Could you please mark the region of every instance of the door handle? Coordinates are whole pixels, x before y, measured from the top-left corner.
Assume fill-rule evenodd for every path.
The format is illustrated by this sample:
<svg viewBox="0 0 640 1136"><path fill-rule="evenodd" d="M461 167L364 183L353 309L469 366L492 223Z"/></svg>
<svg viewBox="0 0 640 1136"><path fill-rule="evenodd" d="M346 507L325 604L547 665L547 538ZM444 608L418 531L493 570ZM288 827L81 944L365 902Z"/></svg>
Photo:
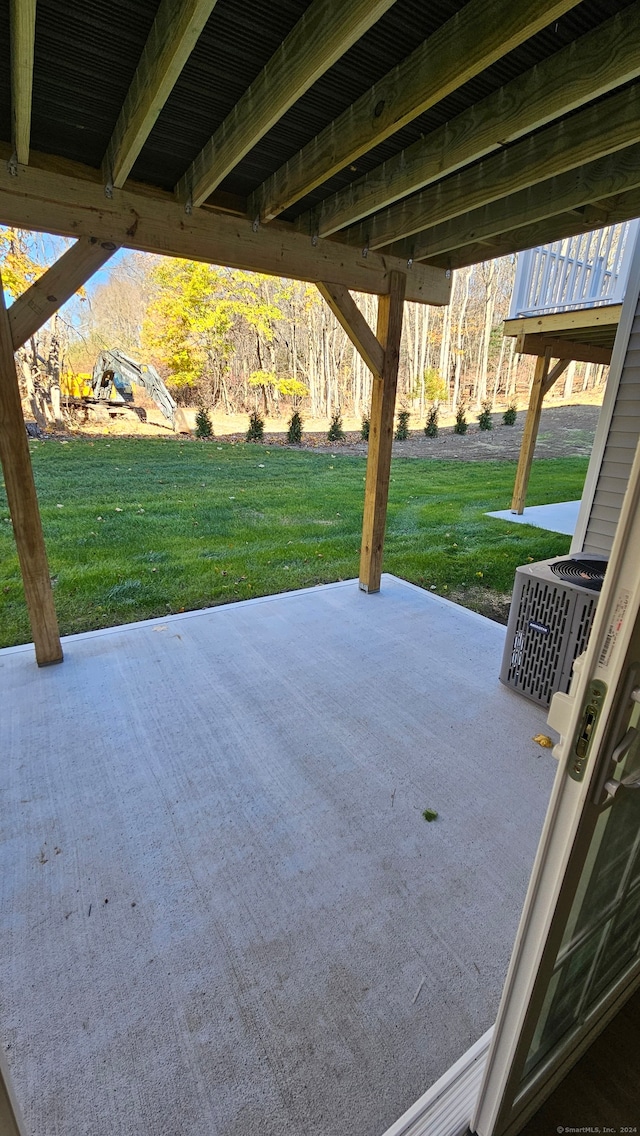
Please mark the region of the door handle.
<svg viewBox="0 0 640 1136"><path fill-rule="evenodd" d="M640 703L640 686L638 682L640 663L636 662L629 668L610 733L612 740L605 744L601 771L597 776L592 801L599 808L610 806L620 787L631 788L640 788L640 775L637 770L618 781L613 776L616 766L623 761L638 738L640 730L638 726L629 726L635 704ZM615 743L616 738L620 739Z"/></svg>
<svg viewBox="0 0 640 1136"><path fill-rule="evenodd" d="M611 779L605 783L605 788L611 801L621 789L634 790L640 789L640 775L637 770L618 781ZM619 761L625 756L633 742L638 735L638 729L631 728L623 740L614 752L613 759ZM619 757L615 756L624 745L624 750Z"/></svg>

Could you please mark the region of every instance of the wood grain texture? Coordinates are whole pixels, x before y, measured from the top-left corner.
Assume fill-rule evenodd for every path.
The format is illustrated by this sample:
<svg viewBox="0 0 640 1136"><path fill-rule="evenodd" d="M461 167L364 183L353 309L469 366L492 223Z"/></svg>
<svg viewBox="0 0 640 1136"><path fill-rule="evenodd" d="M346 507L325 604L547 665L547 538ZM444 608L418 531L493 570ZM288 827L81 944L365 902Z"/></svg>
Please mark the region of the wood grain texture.
<svg viewBox="0 0 640 1136"><path fill-rule="evenodd" d="M284 165L255 192L250 201L250 211L265 220L270 220L345 166L388 137L575 5L576 0L530 0L524 5L508 0L471 0L409 56L389 72Z"/></svg>
<svg viewBox="0 0 640 1136"><path fill-rule="evenodd" d="M14 351L24 344L53 314L85 284L90 277L112 257L118 247L112 242L102 242L94 237L81 237L36 281L7 309Z"/></svg>
<svg viewBox="0 0 640 1136"><path fill-rule="evenodd" d="M190 198L194 207L201 205L245 155L313 84L327 70L391 7L395 0L314 0L255 80L237 102L228 116L209 140L176 187L177 196L182 200Z"/></svg>
<svg viewBox="0 0 640 1136"><path fill-rule="evenodd" d="M440 183L430 186L406 201L402 201L340 233L341 240L359 247L379 248L498 200L630 146L640 141L640 83L613 95L603 102L576 112L569 120L554 124Z"/></svg>
<svg viewBox="0 0 640 1136"><path fill-rule="evenodd" d="M11 0L10 11L11 43L11 103L12 143L18 162L26 164L29 158L35 35L36 7L36 0Z"/></svg>
<svg viewBox="0 0 640 1136"><path fill-rule="evenodd" d="M520 515L524 512L528 484L538 431L544 395L544 385L549 373L550 355L546 354L537 358L531 389L528 409L526 417L511 506L511 511Z"/></svg>
<svg viewBox="0 0 640 1136"><path fill-rule="evenodd" d="M389 291L391 271L406 269L406 263L372 252L366 259L360 252L334 241L319 241L316 246L291 226L280 223L254 231L250 220L206 209L196 210L188 217L172 194L156 191L150 194L114 189L112 199L106 198L101 183L34 167L20 167L19 178L12 178L0 163L0 222L73 237L101 235L101 240L113 241L116 245L296 279L337 283L355 291L379 294ZM416 264L408 275L407 298L417 302L444 304L449 301L450 281L442 270Z"/></svg>
<svg viewBox="0 0 640 1136"><path fill-rule="evenodd" d="M477 241L473 239L457 248L427 258L426 262L438 267L453 269L515 252L541 244L568 237L640 216L640 188L598 199L574 210L559 213L540 221L531 223L514 230L503 231L492 237Z"/></svg>
<svg viewBox="0 0 640 1136"><path fill-rule="evenodd" d="M549 351L551 358L557 358L608 365L611 360L612 346L600 346L596 344L584 343L577 340L558 339L542 334L526 334L518 338L516 349L518 353L540 356Z"/></svg>
<svg viewBox="0 0 640 1136"><path fill-rule="evenodd" d="M319 282L316 286L328 304L336 318L363 359L377 380L381 378L384 364L384 351L379 341L348 290L342 286Z"/></svg>
<svg viewBox="0 0 640 1136"><path fill-rule="evenodd" d="M548 373L544 381L542 389L543 399L547 395L557 381L567 368L572 358L570 357L562 357L557 361L555 365ZM559 347L555 346L551 351L549 355L550 358L555 358L553 351L557 351Z"/></svg>
<svg viewBox="0 0 640 1136"><path fill-rule="evenodd" d="M305 213L296 222L302 231L317 230L320 236L327 236L379 210L534 130L640 75L640 3L635 3L599 27L555 54L418 141L320 204L315 214Z"/></svg>
<svg viewBox="0 0 640 1136"><path fill-rule="evenodd" d="M217 0L162 0L143 51L140 61L122 107L103 162L103 171L106 182L122 187L200 35Z"/></svg>
<svg viewBox="0 0 640 1136"><path fill-rule="evenodd" d="M14 359L11 333L0 277L0 458L4 475L5 487L16 543L35 648L37 663L41 666L62 661L63 656L53 598L50 575L20 398L18 379Z"/></svg>
<svg viewBox="0 0 640 1136"><path fill-rule="evenodd" d="M428 259L450 253L467 245L494 238L512 230L528 227L572 210L581 210L591 202L637 189L640 185L640 143L626 148L475 209L392 244L387 250L398 257L413 256L418 260ZM574 221L578 232L603 226L602 213L590 221L589 214L579 212ZM545 235L537 242L531 241L529 235L524 233L518 239L517 248L527 248L536 243L547 243L550 238ZM565 236L572 232L572 227L564 226L560 235ZM541 223L538 232L545 234L547 227ZM637 212L627 213L624 218L637 216ZM484 259L497 254L485 251ZM633 198L632 209L638 200L637 196ZM548 228L553 232L554 222Z"/></svg>
<svg viewBox="0 0 640 1136"><path fill-rule="evenodd" d="M384 360L381 379L373 379L366 478L359 580L361 590L372 593L380 590L394 424L394 420L406 280L405 273L392 272L390 294L380 297L376 335L384 351Z"/></svg>
<svg viewBox="0 0 640 1136"><path fill-rule="evenodd" d="M24 1136L25 1131L24 1127L20 1127L17 1117L18 1113L9 1089L7 1073L4 1067L4 1062L0 1066L0 1131L3 1136Z"/></svg>
<svg viewBox="0 0 640 1136"><path fill-rule="evenodd" d="M622 310L622 304L607 304L600 307L548 313L504 320L504 335L539 334L598 328L603 327L607 328L618 327Z"/></svg>

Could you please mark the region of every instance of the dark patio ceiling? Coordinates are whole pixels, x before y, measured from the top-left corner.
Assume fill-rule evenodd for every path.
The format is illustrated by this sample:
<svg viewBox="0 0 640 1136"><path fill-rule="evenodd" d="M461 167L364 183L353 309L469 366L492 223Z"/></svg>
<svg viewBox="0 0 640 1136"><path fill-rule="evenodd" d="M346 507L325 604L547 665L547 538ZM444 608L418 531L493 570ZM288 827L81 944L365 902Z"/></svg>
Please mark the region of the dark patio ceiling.
<svg viewBox="0 0 640 1136"><path fill-rule="evenodd" d="M157 0L63 0L37 0L31 128L31 151L72 160L99 171L159 6ZM218 0L136 159L130 174L132 181L167 190L173 189L305 12L314 7L304 0ZM459 0L398 0L296 100L220 181L209 202L231 202L239 212L253 211L249 197L375 84L467 6ZM624 0L586 0L576 5L567 4L557 17L381 141L328 176L280 212L280 220L294 221L303 213L302 227L313 228L317 205L439 128L505 85L512 84L551 57L625 11L631 20L637 5ZM635 216L640 175L608 180L604 173L587 202L584 188L576 189L574 206L523 225L475 240L466 235L462 246L443 249L440 241L432 258L421 248L415 257L443 266L483 259L507 248L526 247L566 223L567 230L601 224L608 219L607 202L620 215ZM0 141L11 142L11 56L9 26L9 0L0 0ZM611 83L606 92L552 117L553 128L564 122L570 133L572 119L584 106L602 99L602 124L607 123ZM411 258L415 229L405 236L401 227L392 252ZM366 228L342 226L334 238L354 243L361 239ZM458 193L458 182L445 166L443 192ZM623 157L640 170L640 160L624 140ZM517 155L523 143L509 139L503 153ZM528 138L550 129L546 122L533 127ZM629 85L628 74L621 65L620 83ZM473 170L481 159L474 157L464 169ZM488 23L494 6L491 0L486 5ZM413 188L406 198L412 204L417 192ZM637 138L629 136L631 144L640 144L640 126ZM596 213L584 210L597 201ZM585 150L585 165L593 154ZM640 83L634 74L632 88Z"/></svg>

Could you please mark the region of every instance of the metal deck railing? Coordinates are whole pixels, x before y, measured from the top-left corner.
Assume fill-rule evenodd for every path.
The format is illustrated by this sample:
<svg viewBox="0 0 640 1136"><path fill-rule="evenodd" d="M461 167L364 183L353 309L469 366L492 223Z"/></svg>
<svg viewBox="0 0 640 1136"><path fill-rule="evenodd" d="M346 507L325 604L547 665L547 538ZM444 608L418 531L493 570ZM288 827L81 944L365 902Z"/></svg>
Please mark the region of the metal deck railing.
<svg viewBox="0 0 640 1136"><path fill-rule="evenodd" d="M518 254L515 283L509 319L541 314L547 314L623 303L633 251L640 226L640 220L633 220L537 247Z"/></svg>

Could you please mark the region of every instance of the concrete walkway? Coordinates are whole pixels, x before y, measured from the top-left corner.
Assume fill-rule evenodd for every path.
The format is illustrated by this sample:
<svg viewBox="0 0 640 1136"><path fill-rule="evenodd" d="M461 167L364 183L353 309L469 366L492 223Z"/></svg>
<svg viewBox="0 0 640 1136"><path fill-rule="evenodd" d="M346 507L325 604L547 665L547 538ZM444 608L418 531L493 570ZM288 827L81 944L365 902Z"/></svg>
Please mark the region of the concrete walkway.
<svg viewBox="0 0 640 1136"><path fill-rule="evenodd" d="M37 670L30 646L0 651L1 842L0 1031L15 1088L33 1136L377 1136L493 1023L556 764L531 738L544 727L544 713L497 682L505 628L387 575L380 595L366 596L349 582L68 638L63 666ZM426 806L440 813L435 823L424 822Z"/></svg>
<svg viewBox="0 0 640 1136"><path fill-rule="evenodd" d="M519 515L508 510L504 510L486 513L486 515L495 518L521 524L526 524L542 528L547 530L572 536L575 531L581 502L579 500L536 506L525 507L523 514Z"/></svg>

